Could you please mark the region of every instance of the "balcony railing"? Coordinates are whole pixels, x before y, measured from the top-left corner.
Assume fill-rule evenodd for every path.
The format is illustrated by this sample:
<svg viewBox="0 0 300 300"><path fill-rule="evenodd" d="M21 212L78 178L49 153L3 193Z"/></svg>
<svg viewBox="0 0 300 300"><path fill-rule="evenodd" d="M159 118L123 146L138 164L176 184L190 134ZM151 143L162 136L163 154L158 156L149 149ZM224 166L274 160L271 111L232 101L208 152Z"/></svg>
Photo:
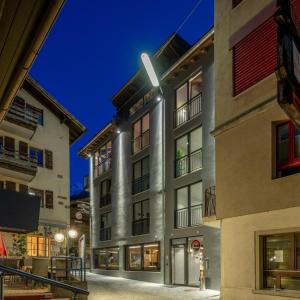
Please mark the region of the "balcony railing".
<svg viewBox="0 0 300 300"><path fill-rule="evenodd" d="M180 107L175 110L174 115L174 128L175 128L195 117L197 115L201 113L202 109L202 93L199 94Z"/></svg>
<svg viewBox="0 0 300 300"><path fill-rule="evenodd" d="M149 233L150 227L150 218L143 218L145 219L136 220L132 222L132 234L135 235L140 235Z"/></svg>
<svg viewBox="0 0 300 300"><path fill-rule="evenodd" d="M147 174L133 181L132 186L132 194L136 194L146 190L149 189L150 184L149 181L149 174Z"/></svg>
<svg viewBox="0 0 300 300"><path fill-rule="evenodd" d="M111 240L111 227L106 227L108 228L100 228L100 241L104 241Z"/></svg>
<svg viewBox="0 0 300 300"><path fill-rule="evenodd" d="M25 168L31 171L36 171L38 165L37 161L37 157L32 157L27 154L17 151L3 147L0 147L0 162L5 163L10 165L14 165L20 167Z"/></svg>
<svg viewBox="0 0 300 300"><path fill-rule="evenodd" d="M111 158L109 157L100 162L98 166L97 164L94 169L94 178L96 178L104 174L110 170L111 168Z"/></svg>
<svg viewBox="0 0 300 300"><path fill-rule="evenodd" d="M204 217L208 217L215 216L216 214L216 190L215 186L214 186L207 188L205 191L205 202L203 215Z"/></svg>
<svg viewBox="0 0 300 300"><path fill-rule="evenodd" d="M202 221L202 204L198 204L200 205L197 205L181 209L175 211L175 227L178 228L182 228L200 225Z"/></svg>
<svg viewBox="0 0 300 300"><path fill-rule="evenodd" d="M105 195L100 196L100 207L103 207L111 204L111 195L110 193Z"/></svg>
<svg viewBox="0 0 300 300"><path fill-rule="evenodd" d="M195 151L188 155L186 155L175 160L175 176L178 177L182 176L186 174L202 168L202 149L200 149Z"/></svg>
<svg viewBox="0 0 300 300"><path fill-rule="evenodd" d="M148 130L144 132L139 136L134 139L132 143L132 152L135 153L140 151L146 147L150 144L150 130Z"/></svg>
<svg viewBox="0 0 300 300"><path fill-rule="evenodd" d="M5 117L7 121L21 125L26 125L24 126L29 127L34 130L37 126L40 115L31 110L26 109L26 108L27 107L18 105L16 102L13 102L7 113Z"/></svg>

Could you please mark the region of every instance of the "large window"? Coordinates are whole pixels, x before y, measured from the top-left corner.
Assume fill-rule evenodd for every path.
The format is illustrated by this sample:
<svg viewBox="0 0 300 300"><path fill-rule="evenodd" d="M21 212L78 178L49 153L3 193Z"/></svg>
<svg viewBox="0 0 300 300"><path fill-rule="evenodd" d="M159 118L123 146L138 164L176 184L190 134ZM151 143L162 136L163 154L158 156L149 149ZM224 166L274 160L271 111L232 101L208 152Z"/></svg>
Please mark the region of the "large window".
<svg viewBox="0 0 300 300"><path fill-rule="evenodd" d="M146 244L140 245L128 246L126 250L127 258L127 264L126 266L127 270L134 270L139 271L143 270L148 271L159 271L160 269L160 247L158 243L154 243L152 244Z"/></svg>
<svg viewBox="0 0 300 300"><path fill-rule="evenodd" d="M187 134L176 140L175 153L176 160L175 163L175 176L178 177L190 172L197 170L202 168L202 127L200 127Z"/></svg>
<svg viewBox="0 0 300 300"><path fill-rule="evenodd" d="M110 212L106 212L108 213L101 214L100 217L100 240L103 241L107 240L111 240L111 219L112 213Z"/></svg>
<svg viewBox="0 0 300 300"><path fill-rule="evenodd" d="M106 248L104 249L96 249L94 250L95 268L98 269L102 269L115 270L119 269L119 248Z"/></svg>
<svg viewBox="0 0 300 300"><path fill-rule="evenodd" d="M40 206L43 207L45 206L44 195L44 191L42 190L31 188L29 188L29 192L27 192L31 195L37 196L39 198L40 202Z"/></svg>
<svg viewBox="0 0 300 300"><path fill-rule="evenodd" d="M284 123L277 126L277 140L276 138L277 146L277 177L285 176L299 172L300 172L300 129L294 125L291 121Z"/></svg>
<svg viewBox="0 0 300 300"><path fill-rule="evenodd" d="M201 112L201 106L202 84L202 75L203 74L199 73L188 81L186 83L176 90L176 109L174 115L174 126L176 127L184 123L192 118Z"/></svg>
<svg viewBox="0 0 300 300"><path fill-rule="evenodd" d="M201 224L202 216L202 181L194 184L177 189L176 192L175 227L177 228L181 228L185 227L194 226Z"/></svg>
<svg viewBox="0 0 300 300"><path fill-rule="evenodd" d="M150 127L149 120L149 113L147 113L147 114L133 124L132 130L133 132L133 153L135 153L143 149L149 145L150 140L150 136L149 125Z"/></svg>
<svg viewBox="0 0 300 300"><path fill-rule="evenodd" d="M145 234L149 233L150 221L150 217L149 200L145 200L133 204L133 215L132 234L134 235L138 235Z"/></svg>
<svg viewBox="0 0 300 300"><path fill-rule="evenodd" d="M100 183L100 207L102 207L111 204L111 180L109 179L107 180L105 180Z"/></svg>
<svg viewBox="0 0 300 300"><path fill-rule="evenodd" d="M300 290L300 233L287 233L283 234L279 234L262 237L263 247L263 288L272 288L295 290Z"/></svg>
<svg viewBox="0 0 300 300"><path fill-rule="evenodd" d="M49 257L49 239L41 236L27 236L27 255L30 256L36 257L37 256L45 257Z"/></svg>
<svg viewBox="0 0 300 300"><path fill-rule="evenodd" d="M112 144L111 140L110 142L109 140L106 144L101 147L100 148L95 154L94 157L94 177L97 177L105 173L110 170L111 164Z"/></svg>
<svg viewBox="0 0 300 300"><path fill-rule="evenodd" d="M35 148L30 147L29 154L30 152L30 159L33 161L37 162L38 166L43 167L44 163L44 157L43 150Z"/></svg>
<svg viewBox="0 0 300 300"><path fill-rule="evenodd" d="M135 194L146 190L149 189L149 156L148 156L143 159L136 162L133 166L133 176L132 189L132 193Z"/></svg>

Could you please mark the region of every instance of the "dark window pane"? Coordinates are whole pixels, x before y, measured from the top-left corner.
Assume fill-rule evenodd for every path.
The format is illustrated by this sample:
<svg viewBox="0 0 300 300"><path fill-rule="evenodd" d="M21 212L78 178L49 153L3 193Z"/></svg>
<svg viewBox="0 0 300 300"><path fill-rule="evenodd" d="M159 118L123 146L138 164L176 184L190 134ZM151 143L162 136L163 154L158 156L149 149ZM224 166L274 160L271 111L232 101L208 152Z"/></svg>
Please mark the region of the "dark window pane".
<svg viewBox="0 0 300 300"><path fill-rule="evenodd" d="M300 130L297 126L295 129L295 157L300 157Z"/></svg>
<svg viewBox="0 0 300 300"><path fill-rule="evenodd" d="M277 139L278 155L278 163L281 164L285 163L289 161L289 127L288 123L278 127Z"/></svg>
<svg viewBox="0 0 300 300"><path fill-rule="evenodd" d="M177 192L177 210L178 210L189 207L188 206L188 187L183 187L185 188L178 189Z"/></svg>

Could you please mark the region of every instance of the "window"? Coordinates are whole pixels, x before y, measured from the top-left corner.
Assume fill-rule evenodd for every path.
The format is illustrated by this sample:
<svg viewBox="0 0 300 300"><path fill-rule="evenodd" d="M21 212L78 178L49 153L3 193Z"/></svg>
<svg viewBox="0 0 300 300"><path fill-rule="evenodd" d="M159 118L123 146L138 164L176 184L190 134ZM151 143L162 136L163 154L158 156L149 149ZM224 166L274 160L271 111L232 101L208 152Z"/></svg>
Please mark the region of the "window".
<svg viewBox="0 0 300 300"><path fill-rule="evenodd" d="M197 170L202 168L202 127L200 127L187 134L176 140L175 155L176 159L175 164L175 176L178 177L190 172Z"/></svg>
<svg viewBox="0 0 300 300"><path fill-rule="evenodd" d="M273 17L271 17L235 45L232 52L233 56L233 96L237 95L273 73L277 67L277 26Z"/></svg>
<svg viewBox="0 0 300 300"><path fill-rule="evenodd" d="M280 177L289 175L300 172L300 129L294 125L291 121L284 123L277 126L276 148L277 152L277 176Z"/></svg>
<svg viewBox="0 0 300 300"><path fill-rule="evenodd" d="M190 79L183 85L176 90L176 109L174 115L174 128L182 124L191 119L197 115L201 112L201 106L202 84L202 73L199 73Z"/></svg>
<svg viewBox="0 0 300 300"><path fill-rule="evenodd" d="M201 224L202 216L202 181L194 184L177 189L176 192L175 227L178 228L182 228L186 227L195 226Z"/></svg>
<svg viewBox="0 0 300 300"><path fill-rule="evenodd" d="M100 183L100 207L102 207L111 204L111 180L109 179L107 180L105 180Z"/></svg>
<svg viewBox="0 0 300 300"><path fill-rule="evenodd" d="M44 123L43 110L37 108L26 103L25 114L27 118L31 118L34 122L40 125L43 125Z"/></svg>
<svg viewBox="0 0 300 300"><path fill-rule="evenodd" d="M143 149L148 146L150 142L149 119L149 113L147 113L147 114L133 124L133 129L132 127L133 133L133 153L135 153Z"/></svg>
<svg viewBox="0 0 300 300"><path fill-rule="evenodd" d="M24 142L20 141L19 144L19 155L20 159L25 160L27 161L28 159L28 144Z"/></svg>
<svg viewBox="0 0 300 300"><path fill-rule="evenodd" d="M263 288L272 288L295 290L300 290L300 233L286 233L282 234L264 236L260 239L263 243Z"/></svg>
<svg viewBox="0 0 300 300"><path fill-rule="evenodd" d="M49 246L50 242L48 238L45 238L41 236L29 236L28 234L27 239L27 255L30 256L34 257L38 256L45 257L49 257Z"/></svg>
<svg viewBox="0 0 300 300"><path fill-rule="evenodd" d="M146 190L149 189L149 156L148 156L143 159L133 164L133 176L132 193L135 194Z"/></svg>
<svg viewBox="0 0 300 300"><path fill-rule="evenodd" d="M46 190L45 193L45 207L51 209L53 209L54 206L53 201L53 192L51 191Z"/></svg>
<svg viewBox="0 0 300 300"><path fill-rule="evenodd" d="M12 191L16 191L16 183L15 182L7 181L6 182L6 189Z"/></svg>
<svg viewBox="0 0 300 300"><path fill-rule="evenodd" d="M15 142L14 138L13 138L6 136L4 138L4 145L5 155L14 157L15 155Z"/></svg>
<svg viewBox="0 0 300 300"><path fill-rule="evenodd" d="M160 269L160 247L158 243L154 243L152 244L148 244L129 246L126 248L127 262L126 268L127 270L131 270L142 271L140 270L149 271L159 271Z"/></svg>
<svg viewBox="0 0 300 300"><path fill-rule="evenodd" d="M95 153L94 158L94 174L95 178L105 173L110 170L111 164L112 145L112 141L109 141L104 145Z"/></svg>
<svg viewBox="0 0 300 300"><path fill-rule="evenodd" d="M136 112L138 111L144 106L155 96L156 92L154 90L150 90L150 91L137 101L130 107L129 111L129 115L131 116Z"/></svg>
<svg viewBox="0 0 300 300"><path fill-rule="evenodd" d="M133 221L132 234L134 235L138 235L145 234L149 233L150 221L150 215L149 200L145 200L133 204Z"/></svg>
<svg viewBox="0 0 300 300"><path fill-rule="evenodd" d="M26 193L28 193L28 186L26 185L20 184L19 187L19 192Z"/></svg>
<svg viewBox="0 0 300 300"><path fill-rule="evenodd" d="M53 169L53 152L49 150L45 150L45 167L49 169Z"/></svg>
<svg viewBox="0 0 300 300"><path fill-rule="evenodd" d="M30 194L38 197L40 201L40 206L43 207L44 207L44 194L43 190L33 189L35 188L29 188L29 192L28 193Z"/></svg>
<svg viewBox="0 0 300 300"><path fill-rule="evenodd" d="M37 165L41 167L43 167L43 150L42 150L35 148L30 147L30 159L33 161L37 162Z"/></svg>
<svg viewBox="0 0 300 300"><path fill-rule="evenodd" d="M111 217L112 213L110 212L106 212L108 213L101 214L100 217L100 240L103 241L107 240L111 240Z"/></svg>
<svg viewBox="0 0 300 300"><path fill-rule="evenodd" d="M103 249L94 249L95 267L97 269L116 270L120 269L119 268L119 248L107 248Z"/></svg>

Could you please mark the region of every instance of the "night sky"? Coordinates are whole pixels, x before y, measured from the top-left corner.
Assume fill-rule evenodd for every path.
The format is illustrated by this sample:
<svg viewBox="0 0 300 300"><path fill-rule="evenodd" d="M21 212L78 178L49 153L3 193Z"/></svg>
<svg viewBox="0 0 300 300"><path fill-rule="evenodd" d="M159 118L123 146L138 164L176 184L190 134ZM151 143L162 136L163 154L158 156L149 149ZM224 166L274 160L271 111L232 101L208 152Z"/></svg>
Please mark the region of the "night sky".
<svg viewBox="0 0 300 300"><path fill-rule="evenodd" d="M200 0L112 0L108 1L100 0L68 0L47 39L30 72L31 76L35 79L52 95L89 129L86 134L71 147L71 192L74 192L82 186L82 177L88 173L88 162L77 155L78 150L108 122L110 121L115 110L111 103L111 98L136 71L141 65L139 57L143 51L153 53L179 26ZM197 41L213 24L213 0L201 0L200 5L178 33L190 43Z"/></svg>

